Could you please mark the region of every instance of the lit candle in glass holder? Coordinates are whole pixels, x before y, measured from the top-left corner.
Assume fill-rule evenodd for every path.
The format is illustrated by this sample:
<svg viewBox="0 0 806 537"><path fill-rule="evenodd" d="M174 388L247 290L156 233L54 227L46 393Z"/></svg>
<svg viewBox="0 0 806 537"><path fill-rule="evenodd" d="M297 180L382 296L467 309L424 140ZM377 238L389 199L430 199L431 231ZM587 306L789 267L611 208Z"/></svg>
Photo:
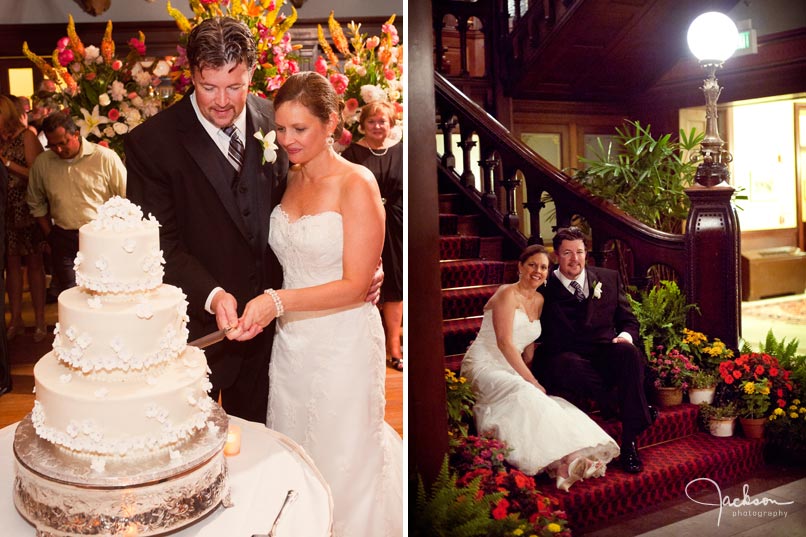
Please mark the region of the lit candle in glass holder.
<svg viewBox="0 0 806 537"><path fill-rule="evenodd" d="M123 534L124 536L125 537L137 537L139 534L138 530L137 525L136 523L130 523L126 528Z"/></svg>
<svg viewBox="0 0 806 537"><path fill-rule="evenodd" d="M224 454L227 456L232 456L240 454L241 440L241 431L239 426L235 425L229 425L228 429L227 438L224 448Z"/></svg>

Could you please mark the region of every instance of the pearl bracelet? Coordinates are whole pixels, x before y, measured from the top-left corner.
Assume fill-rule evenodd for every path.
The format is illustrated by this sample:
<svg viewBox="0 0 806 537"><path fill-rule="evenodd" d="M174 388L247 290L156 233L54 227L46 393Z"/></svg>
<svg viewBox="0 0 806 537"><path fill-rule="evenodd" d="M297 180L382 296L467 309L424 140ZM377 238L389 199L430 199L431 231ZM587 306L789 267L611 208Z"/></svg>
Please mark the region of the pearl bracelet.
<svg viewBox="0 0 806 537"><path fill-rule="evenodd" d="M282 316L284 312L284 308L281 300L279 296L275 290L271 288L264 290L264 293L269 295L272 299L275 305L276 311L276 317L278 318Z"/></svg>

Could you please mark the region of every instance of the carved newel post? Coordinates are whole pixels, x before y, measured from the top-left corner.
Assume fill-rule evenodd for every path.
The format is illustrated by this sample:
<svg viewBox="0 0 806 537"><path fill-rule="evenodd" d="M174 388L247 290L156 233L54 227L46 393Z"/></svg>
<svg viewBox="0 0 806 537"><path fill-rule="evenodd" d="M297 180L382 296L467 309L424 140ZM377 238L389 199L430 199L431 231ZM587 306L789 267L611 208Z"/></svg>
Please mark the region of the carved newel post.
<svg viewBox="0 0 806 537"><path fill-rule="evenodd" d="M701 145L700 156L701 161L696 174L696 185L686 190L691 202L691 209L687 220L685 246L687 262L686 279L687 302L698 304L701 314L690 313L688 327L704 333L710 338L719 338L731 348L737 348L740 335L741 319L740 231L736 210L731 200L734 190L729 184L728 164L732 159L719 135L717 120L717 100L721 91L715 76L716 71L734 51L738 33L734 24L727 16L714 12L701 15L691 25L688 35L689 46L708 74L702 88L706 99L706 135Z"/></svg>

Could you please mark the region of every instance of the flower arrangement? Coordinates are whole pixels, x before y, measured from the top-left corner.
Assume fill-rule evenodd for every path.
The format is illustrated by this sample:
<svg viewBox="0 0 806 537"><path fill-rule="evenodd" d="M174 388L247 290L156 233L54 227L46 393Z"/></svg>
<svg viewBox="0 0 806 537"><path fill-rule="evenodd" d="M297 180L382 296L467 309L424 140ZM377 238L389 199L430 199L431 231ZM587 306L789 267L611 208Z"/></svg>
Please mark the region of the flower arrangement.
<svg viewBox="0 0 806 537"><path fill-rule="evenodd" d="M153 87L159 84L159 78L168 74L170 67L166 59L146 61L145 35L141 32L128 41L128 52L123 59L116 56L115 44L112 35L112 22L108 22L100 47L84 45L76 31L73 17L69 16L66 36L59 39L50 59L50 64L29 49L27 42L23 43L23 52L42 72L46 78L58 85L65 102L81 131L81 135L91 141L110 148L123 156L123 136L146 119L161 110L161 100L153 94Z"/></svg>
<svg viewBox="0 0 806 537"><path fill-rule="evenodd" d="M685 390L688 386L688 380L692 373L698 370L698 367L692 363L690 358L679 350L674 348L665 353L663 345L659 345L650 354L648 361L650 368L655 372L656 376L654 383L656 387L679 387Z"/></svg>
<svg viewBox="0 0 806 537"><path fill-rule="evenodd" d="M402 120L403 112L403 47L399 45L399 37L394 23L395 15L391 16L382 27L381 35L368 37L360 32L361 25L352 22L347 26L350 37L348 41L341 26L331 12L328 21L328 29L333 42L333 48L328 42L320 24L318 30L319 44L324 54L317 59L315 66L316 71L329 79L335 90L346 101L343 116L346 129L339 144L345 148L359 131L358 119L362 108L365 104L376 101L389 101L395 105L398 115L398 120ZM398 140L402 135L402 128L399 121L391 136Z"/></svg>
<svg viewBox="0 0 806 537"><path fill-rule="evenodd" d="M721 362L719 366L719 373L723 381L736 396L740 396L748 381L753 383L765 380L769 382L770 399L775 402L778 408L785 408L793 390L793 383L789 380L790 372L782 368L776 358L765 353L751 353L741 354L738 358Z"/></svg>
<svg viewBox="0 0 806 537"><path fill-rule="evenodd" d="M729 349L724 342L717 338L711 342L703 333L684 328L682 332L684 337L679 345L681 350L691 355L693 362L699 367L715 371L721 362L733 358L734 355L733 350Z"/></svg>
<svg viewBox="0 0 806 537"><path fill-rule="evenodd" d="M472 409L475 402L475 398L470 384L465 377L459 376L449 369L445 369L446 391L446 403L448 415L449 435L465 437L468 433L468 423L472 417Z"/></svg>
<svg viewBox="0 0 806 537"><path fill-rule="evenodd" d="M806 408L799 398L795 398L787 408L775 408L768 418L766 433L770 447L780 453L785 454L801 464L806 460Z"/></svg>
<svg viewBox="0 0 806 537"><path fill-rule="evenodd" d="M764 416L769 408L770 404L770 390L769 383L765 378L758 381L747 381L742 385L741 392L742 405L740 411L742 416L746 418L760 418Z"/></svg>
<svg viewBox="0 0 806 537"><path fill-rule="evenodd" d="M257 66L250 85L250 92L263 97L272 97L287 78L300 70L292 52L300 47L292 45L289 30L297 20L297 10L292 6L290 15L287 16L280 12L286 1L280 0L191 0L190 4L195 16L191 21L168 2L167 9L176 22L180 32L180 44L177 48L178 57L171 70L171 79L178 97L189 90L191 78L185 48L190 31L205 19L222 16L232 17L245 23L250 29L256 41L257 55Z"/></svg>
<svg viewBox="0 0 806 537"><path fill-rule="evenodd" d="M476 436L471 435L450 440L450 464L460 475L475 473L482 470L494 473L505 470L505 460L510 450L506 443L489 436Z"/></svg>

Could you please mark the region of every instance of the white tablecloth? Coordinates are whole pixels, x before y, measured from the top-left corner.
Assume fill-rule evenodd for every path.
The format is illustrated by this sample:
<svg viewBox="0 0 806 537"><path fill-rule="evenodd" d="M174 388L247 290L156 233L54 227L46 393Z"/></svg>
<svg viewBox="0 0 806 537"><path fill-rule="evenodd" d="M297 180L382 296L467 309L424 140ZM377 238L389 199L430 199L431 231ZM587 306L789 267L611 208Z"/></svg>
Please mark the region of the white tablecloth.
<svg viewBox="0 0 806 537"><path fill-rule="evenodd" d="M328 487L313 463L300 447L287 437L268 429L263 425L230 416L230 423L240 426L242 434L241 450L239 455L227 457L233 507L229 508L219 507L204 519L176 533L171 533L171 537L250 537L254 534L266 534L279 510L288 490L293 489L299 493L297 500L287 509L277 529L277 537L326 537L330 535L332 520L332 498ZM12 537L32 537L36 530L16 511L13 500L13 441L16 424L0 429L0 523L2 535Z"/></svg>

